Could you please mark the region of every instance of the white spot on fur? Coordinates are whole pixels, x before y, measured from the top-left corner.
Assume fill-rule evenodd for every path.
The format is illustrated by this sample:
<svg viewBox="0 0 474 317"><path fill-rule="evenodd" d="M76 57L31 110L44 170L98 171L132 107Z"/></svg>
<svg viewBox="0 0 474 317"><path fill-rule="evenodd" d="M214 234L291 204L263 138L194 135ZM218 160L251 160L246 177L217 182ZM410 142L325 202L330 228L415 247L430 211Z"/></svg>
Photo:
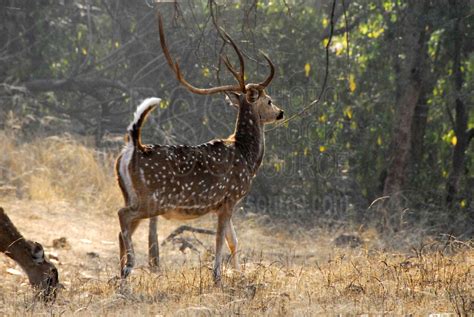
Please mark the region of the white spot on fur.
<svg viewBox="0 0 474 317"><path fill-rule="evenodd" d="M145 177L144 171L141 167L140 169L140 178L143 183L145 183L146 180Z"/></svg>

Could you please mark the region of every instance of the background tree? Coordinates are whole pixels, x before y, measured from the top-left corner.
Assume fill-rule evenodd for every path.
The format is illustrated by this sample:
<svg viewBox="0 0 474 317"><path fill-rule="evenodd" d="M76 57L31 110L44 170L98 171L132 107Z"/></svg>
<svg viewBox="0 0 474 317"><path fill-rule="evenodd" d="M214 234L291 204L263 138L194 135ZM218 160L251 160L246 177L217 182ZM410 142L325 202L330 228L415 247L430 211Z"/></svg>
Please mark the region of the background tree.
<svg viewBox="0 0 474 317"><path fill-rule="evenodd" d="M474 186L472 144L474 121L472 113L474 73L472 8L467 1L367 1L363 3L345 0L245 1L184 1L154 5L146 1L79 0L22 2L7 0L0 5L0 129L13 131L21 140L67 132L85 137L101 150L118 151L131 114L142 97L158 96L164 99L160 109L153 114L145 132L145 139L158 143L197 143L231 133L236 111L224 104L222 96L210 97L193 96L181 88L167 66L159 46L155 16L157 8L162 11L169 34L170 50L179 54L183 71L191 82L204 86L233 80L220 70L219 55L229 49L216 30L215 24L227 30L237 42L249 60L246 77L260 79L265 63L258 51L266 51L277 66L277 75L268 91L293 119L267 132L267 157L247 203L254 210L298 221L304 225L318 223L362 223L380 220L380 214L373 214L374 206L387 203L386 199L374 201L382 196L398 196L398 208L388 211L387 218L425 224L433 230L450 230L472 234L473 211L472 200ZM308 107L321 93L326 81L321 101ZM401 226L401 221L391 221L390 226ZM325 77L327 44L328 73Z"/></svg>

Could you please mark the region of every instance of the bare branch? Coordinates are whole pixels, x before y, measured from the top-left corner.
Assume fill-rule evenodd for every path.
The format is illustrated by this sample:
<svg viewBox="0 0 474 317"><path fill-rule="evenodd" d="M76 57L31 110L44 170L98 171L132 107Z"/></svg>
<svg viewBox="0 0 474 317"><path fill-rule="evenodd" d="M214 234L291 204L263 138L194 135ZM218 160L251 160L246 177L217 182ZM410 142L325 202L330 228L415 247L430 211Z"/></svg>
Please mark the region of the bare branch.
<svg viewBox="0 0 474 317"><path fill-rule="evenodd" d="M352 0L344 0L346 1L342 1L341 5L336 7L335 4L336 1L333 1L332 7L333 5L334 10L331 11L331 24L326 27L322 34L322 39L326 39L327 38L332 34L333 36L342 34L346 31L346 27L340 28L341 29L334 30L334 26L338 23L340 17L344 15L346 11L346 10L350 5ZM351 28L355 27L360 21L362 17L360 16L352 23L351 24ZM347 26L348 29L350 27L348 26Z"/></svg>
<svg viewBox="0 0 474 317"><path fill-rule="evenodd" d="M334 15L336 3L337 0L333 0L331 12L330 25L330 33L325 49L325 74L322 86L320 93L316 99L296 113L286 119L275 125L271 128L265 131L270 131L275 129L300 116L306 112L315 105L321 101L322 97L326 90L327 82L329 75L329 48L332 40L334 29Z"/></svg>
<svg viewBox="0 0 474 317"><path fill-rule="evenodd" d="M474 138L474 128L470 128L472 129L468 130L467 135L467 142L469 145L470 141Z"/></svg>
<svg viewBox="0 0 474 317"><path fill-rule="evenodd" d="M127 93L129 92L129 88L126 85L119 81L113 81L108 79L102 78L98 78L96 79L39 79L24 83L23 86L28 90L34 93L38 92L53 91L58 91L62 90L67 91L76 91L78 90L89 94L94 91L97 91L97 89L112 88L120 90Z"/></svg>
<svg viewBox="0 0 474 317"><path fill-rule="evenodd" d="M194 233L197 233L211 235L216 235L215 231L206 229L199 228L195 228L187 225L182 225L176 229L162 242L162 246L171 241L177 236L185 232L186 231Z"/></svg>

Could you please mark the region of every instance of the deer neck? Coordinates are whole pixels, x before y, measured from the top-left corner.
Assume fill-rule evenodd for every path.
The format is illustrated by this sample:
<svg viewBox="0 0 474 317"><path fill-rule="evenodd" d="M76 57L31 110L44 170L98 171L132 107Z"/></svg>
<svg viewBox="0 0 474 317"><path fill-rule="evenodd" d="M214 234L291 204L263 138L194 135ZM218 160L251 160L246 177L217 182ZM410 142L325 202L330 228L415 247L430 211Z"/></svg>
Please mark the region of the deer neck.
<svg viewBox="0 0 474 317"><path fill-rule="evenodd" d="M2 252L12 259L25 271L29 278L35 269L35 265L32 259L30 250L28 242L18 231L4 213L0 213L0 252Z"/></svg>
<svg viewBox="0 0 474 317"><path fill-rule="evenodd" d="M29 248L28 243L21 235L17 239L12 239L9 247L2 251L19 265L27 275L30 280L31 280L37 269L36 265L33 261Z"/></svg>
<svg viewBox="0 0 474 317"><path fill-rule="evenodd" d="M264 153L264 129L259 116L250 104L245 103L240 106L235 133L235 141L236 147L247 161L248 167L252 174L255 174L261 164Z"/></svg>

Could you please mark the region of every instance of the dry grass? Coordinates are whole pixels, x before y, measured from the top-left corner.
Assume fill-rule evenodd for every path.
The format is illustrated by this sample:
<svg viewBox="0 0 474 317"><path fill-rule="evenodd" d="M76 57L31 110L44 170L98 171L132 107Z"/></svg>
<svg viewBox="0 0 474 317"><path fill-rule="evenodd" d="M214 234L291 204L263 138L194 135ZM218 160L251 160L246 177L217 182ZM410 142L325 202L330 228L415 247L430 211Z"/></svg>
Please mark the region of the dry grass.
<svg viewBox="0 0 474 317"><path fill-rule="evenodd" d="M473 314L474 249L472 243L451 241L441 244L426 237L426 246L398 251L383 243L375 230L367 230L360 233L364 243L358 248L336 247L332 239L341 232L322 230L304 231L296 227L285 227L253 214L238 215L235 223L241 245L242 272L234 272L226 268L222 288L214 288L211 277L213 238L208 236L185 236L199 248L199 253L188 250L183 253L170 243L161 248L162 267L159 273L150 272L146 266L146 226L141 226L134 237L139 266L125 284L115 278L118 273L118 247L117 243L118 223L114 212L122 202L113 180L112 168L113 160L109 155L98 153L71 139L52 138L30 144L19 145L0 135L0 165L2 169L0 182L16 187L18 197L0 197L0 203L24 234L44 244L48 253L54 257L64 286L55 303L47 306L35 300L24 275L12 275L5 272L9 268L15 268L15 263L0 255L0 315L177 315L181 316L224 315L335 315L379 314L398 315L427 315L432 313ZM161 241L177 226L177 222L159 221L159 236ZM191 222L191 226L214 227L213 215ZM54 249L51 240L65 236L72 248Z"/></svg>
<svg viewBox="0 0 474 317"><path fill-rule="evenodd" d="M17 196L37 201L48 202L67 201L94 207L102 206L108 210L115 210L120 197L119 191L113 179L113 167L115 155L93 150L82 143L70 137L50 137L33 142L16 145L15 139L0 132L0 184L5 183L16 186Z"/></svg>

